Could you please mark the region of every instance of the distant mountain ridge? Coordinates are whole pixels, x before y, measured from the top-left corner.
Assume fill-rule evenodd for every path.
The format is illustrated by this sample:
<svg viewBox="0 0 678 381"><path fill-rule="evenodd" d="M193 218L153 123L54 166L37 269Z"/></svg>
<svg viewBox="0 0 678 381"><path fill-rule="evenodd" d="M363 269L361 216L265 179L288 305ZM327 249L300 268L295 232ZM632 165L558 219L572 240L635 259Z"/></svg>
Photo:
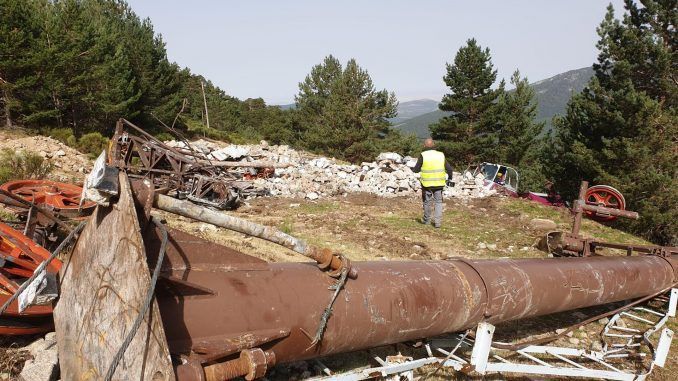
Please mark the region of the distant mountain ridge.
<svg viewBox="0 0 678 381"><path fill-rule="evenodd" d="M552 128L551 121L554 116L564 114L568 102L572 95L581 92L588 83L594 72L591 66L579 69L571 70L546 79L535 82L531 84L535 92L538 104L536 121L545 121L545 131ZM427 99L414 101L404 102L399 105L399 115L391 121L395 128L406 133L413 133L420 138L425 138L431 136L427 126L452 113L437 110L437 102ZM401 117L400 109L404 106L403 115L413 115L414 111L422 108L412 107L409 103L419 104L430 104L430 102L436 103L436 109L430 112L422 113L408 119Z"/></svg>
<svg viewBox="0 0 678 381"><path fill-rule="evenodd" d="M432 112L438 110L438 101L430 99L420 99L418 100L400 102L398 106L398 116L389 120L394 124L397 124L424 114Z"/></svg>

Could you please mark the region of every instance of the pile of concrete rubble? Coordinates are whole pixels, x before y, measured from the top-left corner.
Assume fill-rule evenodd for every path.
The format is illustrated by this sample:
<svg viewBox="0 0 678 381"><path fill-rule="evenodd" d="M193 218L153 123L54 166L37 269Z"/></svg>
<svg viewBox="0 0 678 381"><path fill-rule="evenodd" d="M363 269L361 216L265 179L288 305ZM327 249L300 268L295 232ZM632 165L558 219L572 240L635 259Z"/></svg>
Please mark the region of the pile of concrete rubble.
<svg viewBox="0 0 678 381"><path fill-rule="evenodd" d="M38 135L36 136L25 137L14 139L8 139L0 136L0 149L8 149L18 152L20 151L33 152L38 154L54 167L51 177L55 180L62 181L70 181L74 180L81 181L84 177L91 169L91 160L85 155L53 138Z"/></svg>
<svg viewBox="0 0 678 381"><path fill-rule="evenodd" d="M259 161L288 165L283 168L276 168L273 175L256 179L256 169L246 168L253 177L253 186L264 189L269 196L315 199L352 193L363 192L388 197L414 194L420 190L419 175L412 171L417 159L391 152L382 153L373 162L363 162L359 166L293 149L285 145L270 145L263 141L257 145L225 145L211 141L199 140L190 143L192 150L205 156L208 160L244 162ZM495 194L494 190L484 189L482 176L475 177L467 173L463 175L455 172L453 178L454 186L446 186L444 193L446 197L481 198ZM167 141L166 144L172 147L188 149L187 144L180 141Z"/></svg>

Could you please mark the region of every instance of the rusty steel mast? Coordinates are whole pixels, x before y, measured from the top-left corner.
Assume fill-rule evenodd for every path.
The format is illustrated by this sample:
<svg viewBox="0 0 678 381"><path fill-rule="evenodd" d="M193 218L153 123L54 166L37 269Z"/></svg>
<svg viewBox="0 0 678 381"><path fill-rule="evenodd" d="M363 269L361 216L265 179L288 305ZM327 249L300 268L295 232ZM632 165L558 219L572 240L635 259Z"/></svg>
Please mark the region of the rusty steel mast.
<svg viewBox="0 0 678 381"><path fill-rule="evenodd" d="M359 276L346 282L334 303L321 340L314 344L314 337L328 302L328 289L337 283L313 263L269 263L205 241L178 231L171 231L172 238L163 267L164 278L181 281L167 282L168 291L157 296L171 354L184 358L176 370L178 380L220 380L243 376L253 379L263 376L268 368L276 364L346 352L469 329L481 322L496 323L643 297L669 289L675 284L678 257L655 255L608 257L478 260L456 259L436 261L353 262L353 267ZM146 234L147 253L155 253L159 242L154 234Z"/></svg>

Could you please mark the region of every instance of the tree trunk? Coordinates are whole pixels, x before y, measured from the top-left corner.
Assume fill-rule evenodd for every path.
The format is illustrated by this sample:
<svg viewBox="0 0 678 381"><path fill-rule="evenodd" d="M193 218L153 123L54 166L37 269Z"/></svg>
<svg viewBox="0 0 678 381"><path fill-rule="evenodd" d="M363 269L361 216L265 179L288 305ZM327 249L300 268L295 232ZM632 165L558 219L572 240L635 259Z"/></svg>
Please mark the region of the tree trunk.
<svg viewBox="0 0 678 381"><path fill-rule="evenodd" d="M3 90L3 94L2 103L4 104L5 122L5 127L10 128L14 127L11 118L11 111L9 103L9 97L7 93L7 90Z"/></svg>
<svg viewBox="0 0 678 381"><path fill-rule="evenodd" d="M255 223L229 215L225 213L215 211L192 203L188 201L180 200L160 194L156 194L153 206L158 209L211 224L248 235L260 238L277 244L290 249L298 253L308 256L309 252L306 242L282 232L274 228Z"/></svg>

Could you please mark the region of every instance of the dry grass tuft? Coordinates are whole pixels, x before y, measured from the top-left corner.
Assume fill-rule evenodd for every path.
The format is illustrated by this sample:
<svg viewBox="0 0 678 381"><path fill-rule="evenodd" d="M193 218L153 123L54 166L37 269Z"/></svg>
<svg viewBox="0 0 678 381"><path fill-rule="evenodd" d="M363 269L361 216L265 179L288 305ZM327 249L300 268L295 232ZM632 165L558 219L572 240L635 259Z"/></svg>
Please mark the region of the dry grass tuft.
<svg viewBox="0 0 678 381"><path fill-rule="evenodd" d="M9 374L11 380L12 378L19 375L19 374L23 368L25 362L33 357L30 354L27 350L21 348L19 344L12 338L2 337L0 340L0 374Z"/></svg>

